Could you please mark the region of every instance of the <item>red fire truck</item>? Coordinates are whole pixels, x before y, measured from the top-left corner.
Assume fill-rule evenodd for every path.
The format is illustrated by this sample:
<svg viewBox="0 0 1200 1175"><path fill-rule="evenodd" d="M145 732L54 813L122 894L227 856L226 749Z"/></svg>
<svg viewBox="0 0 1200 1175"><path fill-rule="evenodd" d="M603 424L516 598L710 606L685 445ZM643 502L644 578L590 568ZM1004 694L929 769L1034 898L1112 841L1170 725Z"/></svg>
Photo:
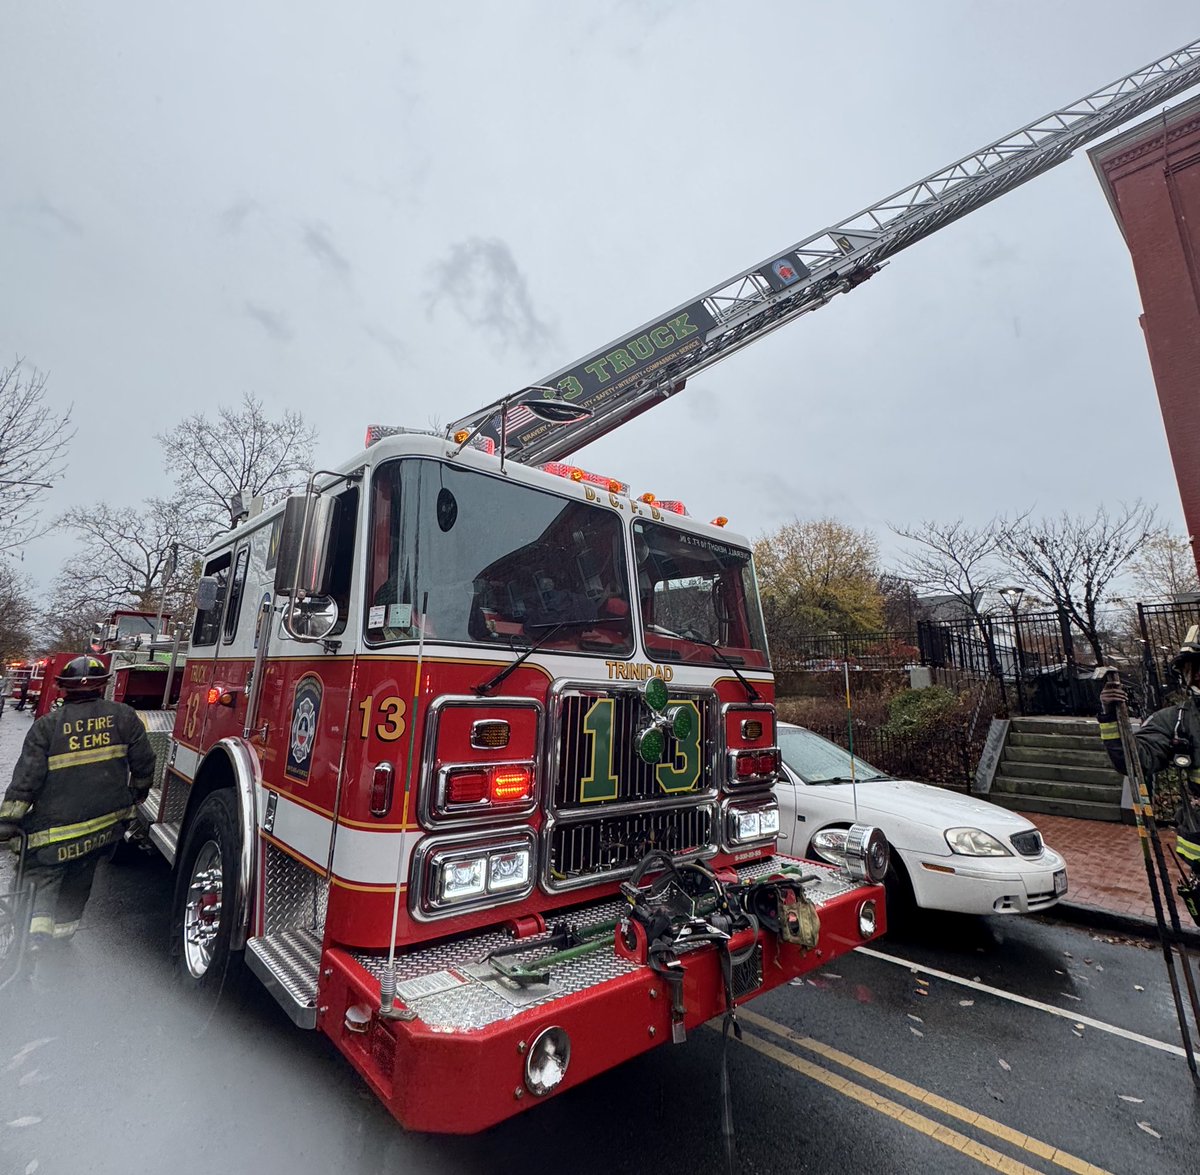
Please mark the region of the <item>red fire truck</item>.
<svg viewBox="0 0 1200 1175"><path fill-rule="evenodd" d="M175 866L172 944L185 984L214 988L239 956L298 1024L325 1032L404 1125L429 1131L477 1131L723 1013L881 933L886 846L872 828L846 830L843 870L778 857L774 693L749 546L740 536L560 460L680 389L691 374L869 278L890 255L1065 159L1075 148L1200 81L1200 41L1107 86L755 266L561 371L458 422L444 436L385 429L353 460L314 475L305 494L246 522L208 551L164 779L140 810L150 839Z"/></svg>
<svg viewBox="0 0 1200 1175"><path fill-rule="evenodd" d="M776 857L779 813L770 790L779 768L770 670L750 551L745 540L572 468L564 476L523 466L440 436L403 433L379 440L339 469L315 476L309 493L243 524L207 556L164 783L142 807L150 838L177 867L172 944L187 984L217 984L237 952L299 1024L326 1032L405 1126L423 1130L475 1131L671 1038L876 936L884 927L881 879L888 857L880 836L859 828L849 856L858 875Z"/></svg>

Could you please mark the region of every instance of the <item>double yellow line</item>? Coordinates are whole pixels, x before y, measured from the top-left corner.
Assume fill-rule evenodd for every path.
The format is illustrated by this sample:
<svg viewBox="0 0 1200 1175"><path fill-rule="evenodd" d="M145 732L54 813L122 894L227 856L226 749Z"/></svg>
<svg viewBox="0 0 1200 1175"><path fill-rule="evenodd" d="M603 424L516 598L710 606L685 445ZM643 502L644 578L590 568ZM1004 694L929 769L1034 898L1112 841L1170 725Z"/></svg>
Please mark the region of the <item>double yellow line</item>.
<svg viewBox="0 0 1200 1175"><path fill-rule="evenodd" d="M738 1011L739 1021L765 1031L842 1068L900 1094L926 1108L942 1114L1077 1175L1111 1175L1107 1171L1062 1150L951 1101L812 1038L800 1035L783 1025L743 1008ZM1005 1175L1044 1175L1041 1171L849 1079L751 1032L743 1032L743 1044L767 1057L913 1129Z"/></svg>

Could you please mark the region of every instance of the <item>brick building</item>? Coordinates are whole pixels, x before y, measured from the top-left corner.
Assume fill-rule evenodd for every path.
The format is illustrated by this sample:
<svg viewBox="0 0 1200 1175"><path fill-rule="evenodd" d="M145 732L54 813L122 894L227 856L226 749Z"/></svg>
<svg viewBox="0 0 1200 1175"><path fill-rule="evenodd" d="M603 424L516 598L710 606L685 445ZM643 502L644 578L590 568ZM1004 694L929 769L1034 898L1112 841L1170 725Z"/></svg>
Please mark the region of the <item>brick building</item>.
<svg viewBox="0 0 1200 1175"><path fill-rule="evenodd" d="M1142 325L1188 531L1200 568L1200 97L1153 117L1088 152L1131 254L1142 305Z"/></svg>

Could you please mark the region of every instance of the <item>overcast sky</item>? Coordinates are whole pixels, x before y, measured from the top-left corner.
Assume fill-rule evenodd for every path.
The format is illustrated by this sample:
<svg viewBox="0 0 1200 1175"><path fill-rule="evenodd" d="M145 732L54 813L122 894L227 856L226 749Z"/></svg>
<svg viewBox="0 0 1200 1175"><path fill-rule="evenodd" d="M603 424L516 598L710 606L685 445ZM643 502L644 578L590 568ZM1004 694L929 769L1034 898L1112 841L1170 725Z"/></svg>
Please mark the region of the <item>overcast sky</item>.
<svg viewBox="0 0 1200 1175"><path fill-rule="evenodd" d="M189 7L152 0L96 4L9 0L0 9L0 353L47 369L54 405L72 404L79 437L46 513L101 499L131 504L168 488L153 436L189 413L258 394L273 412L293 406L320 425L319 462L338 463L359 447L368 423L441 424L560 367L743 269L1045 113L1200 36L1195 0L1137 6L1100 0L726 3L660 0L414 4L398 0L246 0ZM1081 511L1142 496L1178 531L1183 524L1138 318L1139 303L1128 253L1085 153L901 254L874 280L709 370L678 397L580 453L579 462L755 536L790 519L828 515L879 531L886 553L896 550L886 525L1025 509ZM45 590L72 544L55 534L30 545L24 564Z"/></svg>

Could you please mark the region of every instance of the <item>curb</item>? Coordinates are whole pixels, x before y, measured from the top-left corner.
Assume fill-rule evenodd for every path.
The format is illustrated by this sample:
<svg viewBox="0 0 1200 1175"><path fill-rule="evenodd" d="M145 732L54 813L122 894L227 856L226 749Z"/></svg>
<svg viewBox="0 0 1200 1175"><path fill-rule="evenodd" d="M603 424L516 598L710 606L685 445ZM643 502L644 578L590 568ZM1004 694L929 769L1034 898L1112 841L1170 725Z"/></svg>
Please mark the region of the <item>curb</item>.
<svg viewBox="0 0 1200 1175"><path fill-rule="evenodd" d="M1157 941L1159 937L1158 925L1154 919L1135 915L1121 913L1100 907L1070 902L1061 902L1044 912L1043 917L1086 926L1101 930L1106 930ZM1181 909L1181 940L1187 947L1200 950L1200 930L1184 923L1182 918L1191 916Z"/></svg>

